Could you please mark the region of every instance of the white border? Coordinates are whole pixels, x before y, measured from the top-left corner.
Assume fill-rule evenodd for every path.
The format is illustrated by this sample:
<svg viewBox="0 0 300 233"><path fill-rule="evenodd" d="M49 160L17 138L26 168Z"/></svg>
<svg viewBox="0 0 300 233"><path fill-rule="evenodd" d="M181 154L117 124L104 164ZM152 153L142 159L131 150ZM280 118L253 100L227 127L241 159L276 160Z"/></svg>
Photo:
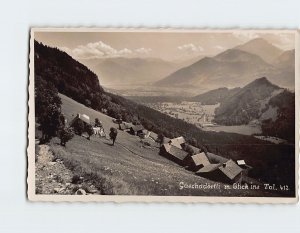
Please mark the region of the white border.
<svg viewBox="0 0 300 233"><path fill-rule="evenodd" d="M185 29L163 28L154 29L134 28L85 28L32 28L30 41L29 84L28 90L29 94L28 107L29 105L28 122L28 146L27 150L28 160L28 175L27 180L28 190L27 194L30 201L42 201L65 202L119 202L166 202L197 203L201 202L208 203L255 203L259 204L274 203L297 203L299 198L298 193L299 165L299 93L300 57L299 53L300 49L300 30L265 30L243 29L230 29L226 30L212 29ZM34 98L34 33L37 32L160 32L167 33L165 32L204 33L214 32L216 33L233 32L235 31L253 31L261 33L268 32L294 32L296 37L295 44L295 108L295 131L296 135L295 140L295 183L296 197L292 198L280 197L281 198L263 197L241 197L189 196L143 196L109 195L39 195L35 195L35 115L34 111L35 107Z"/></svg>

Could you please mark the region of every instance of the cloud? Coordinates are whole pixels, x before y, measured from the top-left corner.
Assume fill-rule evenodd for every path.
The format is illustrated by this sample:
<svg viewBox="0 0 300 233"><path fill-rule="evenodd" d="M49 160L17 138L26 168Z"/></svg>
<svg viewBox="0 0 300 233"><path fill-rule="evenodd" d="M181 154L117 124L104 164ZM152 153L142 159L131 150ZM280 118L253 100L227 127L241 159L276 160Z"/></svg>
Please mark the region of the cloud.
<svg viewBox="0 0 300 233"><path fill-rule="evenodd" d="M143 48L135 49L135 52L139 54L144 54L144 55L148 54L153 50L150 48L145 48L141 47Z"/></svg>
<svg viewBox="0 0 300 233"><path fill-rule="evenodd" d="M231 34L234 36L238 39L244 42L250 40L254 39L259 37L259 36L256 32L252 31L235 31Z"/></svg>
<svg viewBox="0 0 300 233"><path fill-rule="evenodd" d="M177 47L177 49L184 52L188 55L198 54L204 51L203 47L195 45L191 43L189 44L185 44Z"/></svg>
<svg viewBox="0 0 300 233"><path fill-rule="evenodd" d="M85 45L80 45L74 48L75 49L70 49L66 47L60 47L60 49L66 52L73 57L79 59L104 58L105 57L127 57L144 56L148 54L153 50L149 48L140 48L133 50L126 48L125 48L118 50L105 43L101 41L97 41L99 42L89 43Z"/></svg>

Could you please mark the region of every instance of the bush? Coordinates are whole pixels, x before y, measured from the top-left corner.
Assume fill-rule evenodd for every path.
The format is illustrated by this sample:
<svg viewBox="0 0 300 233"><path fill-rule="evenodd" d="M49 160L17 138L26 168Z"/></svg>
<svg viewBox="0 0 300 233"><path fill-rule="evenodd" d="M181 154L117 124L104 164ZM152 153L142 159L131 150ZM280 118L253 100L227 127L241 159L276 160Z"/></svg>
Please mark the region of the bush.
<svg viewBox="0 0 300 233"><path fill-rule="evenodd" d="M85 131L87 132L88 136L88 140L90 140L90 135L91 137L94 133L94 131L92 125L88 124L87 126L86 124Z"/></svg>
<svg viewBox="0 0 300 233"><path fill-rule="evenodd" d="M77 135L81 136L84 131L84 123L80 120L76 120L73 124L74 131Z"/></svg>
<svg viewBox="0 0 300 233"><path fill-rule="evenodd" d="M74 137L74 133L73 128L64 128L59 131L60 144L63 146L67 145L66 144L66 142L67 142L73 138Z"/></svg>

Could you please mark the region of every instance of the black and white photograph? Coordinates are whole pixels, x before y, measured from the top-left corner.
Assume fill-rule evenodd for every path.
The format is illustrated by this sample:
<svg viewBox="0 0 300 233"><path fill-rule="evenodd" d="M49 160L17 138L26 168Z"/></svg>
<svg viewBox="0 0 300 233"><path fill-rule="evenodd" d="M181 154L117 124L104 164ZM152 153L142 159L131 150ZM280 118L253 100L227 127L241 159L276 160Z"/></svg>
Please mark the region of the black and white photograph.
<svg viewBox="0 0 300 233"><path fill-rule="evenodd" d="M81 201L141 201L218 202L293 203L298 201L297 184L298 175L297 164L298 139L296 115L298 92L296 85L295 63L297 58L296 44L299 33L295 30L149 30L73 28L32 28L30 36L29 128L28 169L28 198L34 201Z"/></svg>

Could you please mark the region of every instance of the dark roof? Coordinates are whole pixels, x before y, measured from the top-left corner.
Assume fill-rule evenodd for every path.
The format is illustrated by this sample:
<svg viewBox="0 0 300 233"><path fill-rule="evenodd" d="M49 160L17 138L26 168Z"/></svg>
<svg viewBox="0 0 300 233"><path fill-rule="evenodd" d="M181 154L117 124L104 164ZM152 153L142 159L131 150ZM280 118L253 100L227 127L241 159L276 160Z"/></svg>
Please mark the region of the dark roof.
<svg viewBox="0 0 300 233"><path fill-rule="evenodd" d="M197 173L208 173L216 170L222 165L219 163L215 164L209 164L203 167L196 172Z"/></svg>
<svg viewBox="0 0 300 233"><path fill-rule="evenodd" d="M234 161L230 159L231 160L229 160L225 163L222 164L219 168L228 178L232 180L239 174L244 170L238 166Z"/></svg>
<svg viewBox="0 0 300 233"><path fill-rule="evenodd" d="M184 160L188 154L188 153L172 145L170 145L170 149L169 149L168 153L173 156L180 160Z"/></svg>
<svg viewBox="0 0 300 233"><path fill-rule="evenodd" d="M184 160L188 154L188 153L168 143L164 144L162 146L168 154L180 160Z"/></svg>
<svg viewBox="0 0 300 233"><path fill-rule="evenodd" d="M135 125L131 126L131 129L136 132L139 131L143 130L145 128L141 125Z"/></svg>
<svg viewBox="0 0 300 233"><path fill-rule="evenodd" d="M193 161L196 166L202 165L205 166L209 165L210 163L204 152L203 152L192 156L191 157Z"/></svg>

